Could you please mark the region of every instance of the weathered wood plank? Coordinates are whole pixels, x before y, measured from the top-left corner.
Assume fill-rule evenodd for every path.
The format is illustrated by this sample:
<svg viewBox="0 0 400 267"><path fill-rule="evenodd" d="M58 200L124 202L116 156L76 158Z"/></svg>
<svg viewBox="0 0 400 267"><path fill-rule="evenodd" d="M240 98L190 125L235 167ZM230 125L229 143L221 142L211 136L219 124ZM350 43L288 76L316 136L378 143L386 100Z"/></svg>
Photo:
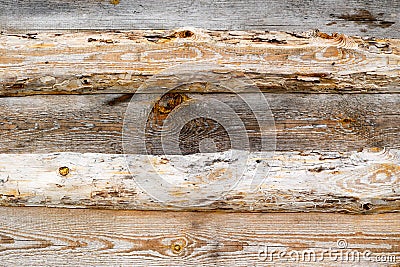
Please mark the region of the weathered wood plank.
<svg viewBox="0 0 400 267"><path fill-rule="evenodd" d="M160 212L50 209L44 208L8 208L0 207L0 258L3 265L8 266L168 266L268 266L278 264L282 266L304 265L309 266L398 266L400 259L400 249L399 214L373 215L360 216L337 214L276 214L193 212ZM306 255L314 250L315 256Z"/></svg>
<svg viewBox="0 0 400 267"><path fill-rule="evenodd" d="M89 1L37 0L21 1L3 0L0 4L0 29L13 31L44 30L107 29L131 30L136 29L170 29L185 26L190 26L218 30L247 30L251 29L264 30L299 31L318 28L328 32L342 32L353 35L366 36L392 37L399 38L399 16L400 2L396 0L372 1L352 0L308 1L283 1L275 0L266 2L261 0L249 1L214 1L210 0L202 1L185 1L181 0L159 1L135 1L103 0Z"/></svg>
<svg viewBox="0 0 400 267"><path fill-rule="evenodd" d="M237 77L246 76L261 90L267 92L312 92L369 93L384 92L399 93L399 83L400 47L398 39L364 39L347 37L341 34L329 35L316 31L300 34L291 34L279 32L252 31L244 32L232 31L228 32L180 29L173 31L91 32L67 33L52 32L33 34L8 34L4 33L0 35L0 95L12 96L38 94L52 94L133 93L150 77L157 73L159 87L167 85L171 88L181 85L176 80L176 76L188 75L175 67L186 62L188 69L194 69L199 62L210 62L218 65L202 71L211 73L221 80ZM202 86L192 86L189 90L193 92L227 92L224 88L209 88L203 84ZM169 72L159 74L165 69Z"/></svg>
<svg viewBox="0 0 400 267"><path fill-rule="evenodd" d="M276 135L276 151L294 151L315 150L343 152L372 147L400 148L400 94L368 94L350 95L328 94L264 94L268 102L275 120L275 129L268 130ZM56 95L0 98L0 153L33 153L66 152L122 153L122 127L130 96L112 95ZM258 150L260 132L257 121L251 116L256 110L245 110L239 96L232 94L207 94L203 95L184 93L186 94L170 94L168 99L183 95L191 98L202 97L204 102L216 99L231 106L240 119L244 121L252 150ZM215 125L209 129L198 125L190 126L184 135L180 136L181 151L186 154L199 152L199 146L194 143L194 139L211 138L222 147L219 151L229 148L229 139L225 131ZM148 154L162 154L161 134L154 125L147 125L148 135ZM149 121L155 124L165 120L165 116L149 116ZM139 98L145 95L139 95L137 104L139 109L152 104ZM207 136L207 131L214 131L215 135ZM172 110L179 111L180 105L176 105ZM262 106L254 108L262 110Z"/></svg>
<svg viewBox="0 0 400 267"><path fill-rule="evenodd" d="M159 156L133 155L99 154L62 153L44 154L0 154L0 204L15 206L41 206L83 208L98 208L155 210L210 210L219 209L235 211L304 211L368 213L400 211L400 151L371 149L362 152L342 153L326 153L311 151L301 153L293 152L278 152L262 159L258 154L251 154L242 180L227 173L226 191L215 197L210 201L201 199L201 206L192 204L185 196L186 191L200 190L204 186L213 182L219 171L228 172L231 164L239 164L233 160L220 154L210 154L177 156ZM141 178L144 176L156 185L157 181L154 177L161 177L164 181L177 185L170 190L166 185L163 189L170 197L168 201L160 200L153 187L144 189ZM261 184L253 189L250 183L258 180ZM238 185L229 187L230 181L238 181ZM170 166L176 167L182 171L177 174ZM255 167L258 172L253 176ZM157 199L152 198L149 194L154 195Z"/></svg>

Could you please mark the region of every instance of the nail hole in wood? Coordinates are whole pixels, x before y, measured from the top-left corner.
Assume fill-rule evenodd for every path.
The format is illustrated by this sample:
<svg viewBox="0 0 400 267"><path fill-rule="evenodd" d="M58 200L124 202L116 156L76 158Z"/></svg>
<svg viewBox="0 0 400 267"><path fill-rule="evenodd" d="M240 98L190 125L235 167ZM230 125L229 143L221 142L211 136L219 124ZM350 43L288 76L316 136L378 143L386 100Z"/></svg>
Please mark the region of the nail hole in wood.
<svg viewBox="0 0 400 267"><path fill-rule="evenodd" d="M363 205L362 203L362 209L365 210L370 210L372 208L372 204L368 203L364 203Z"/></svg>

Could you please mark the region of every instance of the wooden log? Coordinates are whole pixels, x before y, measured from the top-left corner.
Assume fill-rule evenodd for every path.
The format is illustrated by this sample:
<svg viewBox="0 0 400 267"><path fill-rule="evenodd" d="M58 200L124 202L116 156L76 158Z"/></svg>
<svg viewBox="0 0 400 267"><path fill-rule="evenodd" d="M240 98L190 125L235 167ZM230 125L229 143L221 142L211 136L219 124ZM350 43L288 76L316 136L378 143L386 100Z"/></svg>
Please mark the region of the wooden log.
<svg viewBox="0 0 400 267"><path fill-rule="evenodd" d="M301 153L295 152L277 152L269 158L262 158L257 154L250 154L248 161L250 166L236 185L228 180L236 182L237 177L228 174L226 192L216 192L219 196L202 200L204 205L187 205L186 192L200 190L220 176L219 172L229 170L229 164L237 164L234 160L213 153L178 156L157 156L135 155L97 154L62 153L44 154L0 154L0 205L21 206L37 206L83 208L135 209L140 210L216 210L245 211L284 211L288 212L301 211L367 213L396 212L400 210L400 150L384 150L372 149L361 152L346 153L309 151ZM158 177L175 185L171 190L165 185L163 189L170 197L171 201L159 198L155 189ZM139 177L145 176L155 187L144 187ZM172 166L183 170L178 178ZM250 183L257 178L260 183L253 188ZM256 167L257 173L253 174ZM201 198L207 198L206 194Z"/></svg>
<svg viewBox="0 0 400 267"><path fill-rule="evenodd" d="M61 266L65 264L77 266L267 266L279 264L281 266L305 265L310 266L398 266L400 259L400 234L398 225L400 214L371 215L315 214L291 214L180 212L162 212L48 209L42 208L10 208L0 207L0 258L5 266ZM310 250L316 254L310 256Z"/></svg>
<svg viewBox="0 0 400 267"><path fill-rule="evenodd" d="M172 0L163 2L155 1L135 1L103 0L89 1L35 0L18 1L4 0L0 2L0 29L12 31L63 30L85 30L89 29L108 30L157 29L170 29L179 27L183 25L216 30L265 30L298 31L318 28L327 32L341 32L352 35L400 38L398 11L400 7L399 1L395 0L371 1L350 0L308 1L286 1L273 0L266 2L261 0L247 1L209 0L203 1L194 1Z"/></svg>
<svg viewBox="0 0 400 267"><path fill-rule="evenodd" d="M344 152L373 147L400 148L400 142L400 98L398 94L364 94L350 95L328 94L264 94L275 120L274 127L266 131L276 135L276 151L299 151L310 150ZM131 95L107 95L59 95L0 98L1 113L0 118L0 153L47 153L51 152L110 153L123 153L122 144L122 135L123 119L132 115L126 114ZM260 131L258 123L252 114L265 107L259 106L252 110L245 109L240 96L231 94L209 94L203 95L186 93L182 94L177 93L165 96L170 100L183 96L187 98L202 98L203 103L215 99L233 107L234 114L226 114L227 118L231 115L237 115L245 124L252 151L259 151ZM230 148L230 140L225 130L217 125L192 125L188 122L180 138L181 149L185 155L199 152L199 144L194 141L209 137L220 146L219 152ZM149 154L163 154L160 136L162 132L158 131L156 126L143 124L148 132L146 141ZM139 95L136 102L130 104L140 110L149 105L147 97ZM165 121L167 113L155 116L149 115L149 121L155 124ZM137 137L132 137L132 141L143 142ZM179 110L182 105L178 105L171 110ZM214 135L207 135L211 131Z"/></svg>
<svg viewBox="0 0 400 267"><path fill-rule="evenodd" d="M155 202L135 184L124 160L121 138L124 116L133 93L140 112L151 96L155 96L166 88L175 88L165 98L157 99L147 128L150 145L148 151L156 161L163 161L157 129L170 113L179 111L181 105L199 97L204 101L215 99L232 107L239 119L244 122L254 159L259 148L260 126L255 121L252 112L241 105L237 94L264 96L268 101L276 124L268 130L277 135L276 149L281 158L255 159L256 163L272 169L272 179L253 194L247 187L237 187L223 198L205 207L188 206L188 210L205 209L223 209L243 211L295 211L390 212L399 210L398 186L399 112L399 40L379 40L352 38L339 34L328 35L317 31L300 34L276 32L220 32L186 29L168 31L97 32L19 34L3 33L0 37L2 41L1 90L0 152L4 158L2 176L2 205L36 205L64 207L94 207L140 209L180 209ZM182 80L187 81L203 60L215 63L217 67L199 69L205 76L217 81L250 79L257 86L243 86L234 94L222 86L210 86L207 81L182 86ZM198 144L192 141L200 139L198 128L189 125L185 132L184 155L177 162L182 165L199 156ZM225 143L226 134L218 126L206 121L222 151L231 149ZM138 155L131 160L138 165L135 172L144 174L145 155ZM277 170L267 162L275 160L288 169ZM199 181L186 186L204 185L208 181ZM186 165L185 170L192 173L197 169ZM176 196L183 195L181 190L172 192ZM261 174L266 175L268 170L261 167ZM208 179L210 173L196 178ZM182 71L182 63L186 63L187 71ZM378 151L377 157L367 151ZM81 172L76 173L75 165Z"/></svg>
<svg viewBox="0 0 400 267"><path fill-rule="evenodd" d="M398 39L365 39L348 37L342 34L329 35L318 31L295 34L279 32L253 31L242 32L234 31L209 31L189 29L167 31L93 32L68 33L48 32L29 34L1 33L0 38L0 96L17 96L39 94L133 93L151 76L158 74L158 85L173 88L177 86L175 76L189 74L175 71L177 65L186 63L188 68L194 68L199 62L210 62L218 65L207 70L221 80L246 76L253 81L257 89L265 92L368 93L399 93L399 77L400 47ZM227 92L224 88L210 88L203 86L192 86L188 91L195 92ZM243 88L244 92L253 91L249 88Z"/></svg>

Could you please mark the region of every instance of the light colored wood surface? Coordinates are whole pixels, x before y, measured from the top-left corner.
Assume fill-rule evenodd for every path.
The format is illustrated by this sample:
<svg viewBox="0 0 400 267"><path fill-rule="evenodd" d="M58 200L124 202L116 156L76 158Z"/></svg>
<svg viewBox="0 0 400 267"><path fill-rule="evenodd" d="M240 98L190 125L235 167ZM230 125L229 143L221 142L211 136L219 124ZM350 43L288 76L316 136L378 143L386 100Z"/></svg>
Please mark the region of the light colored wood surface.
<svg viewBox="0 0 400 267"><path fill-rule="evenodd" d="M41 153L58 152L103 153L118 154L122 153L122 135L123 119L132 115L125 115L131 95L107 94L105 95L59 95L20 97L8 97L0 98L0 153ZM309 150L339 152L361 150L373 147L400 148L400 94L363 94L351 95L329 94L266 94L265 95L275 120L275 130L271 128L268 132L276 134L276 151L302 151ZM250 115L264 106L260 106L251 111L242 109L244 105L239 96L224 94L214 94L196 95L185 92L183 95L193 98L202 97L203 102L215 99L232 107L240 118L246 124L247 134L251 141L252 150L256 150L259 139L258 122ZM197 130L202 128L195 124L181 140L186 143L182 149L187 153L198 153L198 147L193 140L205 137ZM152 145L147 151L151 154L159 154L163 151L159 140L161 132L152 126L145 126L149 133L147 143ZM213 126L202 130L209 132L215 130L214 140L225 147L229 145L226 134L222 129ZM152 105L146 98L138 96L137 101L131 104L139 109ZM149 116L149 121L153 123L165 121L165 116ZM178 105L172 110L179 111L182 105ZM133 137L132 141L142 142L143 141ZM173 99L181 94L177 94L169 97Z"/></svg>
<svg viewBox="0 0 400 267"><path fill-rule="evenodd" d="M318 31L312 31L299 34L291 34L280 32L250 31L246 32L230 31L214 31L178 29L169 31L96 32L69 33L65 32L44 32L32 35L11 33L0 34L0 95L15 96L37 94L54 94L133 93L150 77L158 73L157 81L160 87L167 85L171 88L181 85L176 82L175 76L186 76L192 73L187 71L194 68L202 61L219 65L205 70L220 80L247 76L263 92L298 92L369 93L384 92L399 93L399 77L400 47L398 39L364 39L348 37L342 34L329 35ZM190 92L226 92L225 88L209 88L206 83L190 87ZM186 72L175 73L177 65L187 63ZM244 88L245 93L252 88Z"/></svg>
<svg viewBox="0 0 400 267"><path fill-rule="evenodd" d="M14 208L0 207L0 263L5 266L233 266L302 266L398 266L400 259L400 214L375 215L305 214L226 213L216 212L159 212L49 209L45 208ZM265 250L265 246L269 246L269 251L276 250L272 262L259 257L259 252ZM308 260L307 256L302 260L302 253L311 250L315 251L316 261ZM352 252L359 252L362 256L366 252L367 257L360 256L360 261L345 258ZM322 259L323 250L333 251L331 257L327 252ZM348 248L339 249L338 245L346 243ZM277 252L287 251L280 259ZM293 251L299 252L298 259ZM377 262L383 259L387 262Z"/></svg>
<svg viewBox="0 0 400 267"><path fill-rule="evenodd" d="M185 26L218 30L265 30L302 31L316 28L328 32L341 32L353 35L399 38L399 18L400 2L396 0L369 1L357 0L333 0L325 1L277 0L267 1L257 0L247 1L241 0L231 1L225 0L215 1L211 0L199 1L169 0L170 1L142 0L137 1L129 0L92 0L88 1L38 0L29 0L21 1L3 0L0 4L0 29L11 31L59 30L94 29L110 30L115 29L123 30L142 29L170 29Z"/></svg>
<svg viewBox="0 0 400 267"><path fill-rule="evenodd" d="M156 177L162 177L165 181L177 185L170 190L166 185L164 190L173 198L177 196L185 196L186 191L195 191L212 182L212 175L234 163L220 164L211 153L200 158L198 154L182 156L152 156L148 159L146 155L128 156L128 162L123 155L65 153L43 154L0 154L0 204L15 206L40 206L152 210L206 210L215 209L237 211L306 211L368 213L400 211L400 154L398 150L382 150L374 149L351 153L320 153L316 151L284 153L277 152L273 158L259 158L256 154L250 155L248 170L236 186L226 187L227 194L204 206L186 205L186 198L177 199L172 207L150 197L147 193L155 193L144 190L139 177L144 174L157 185ZM251 188L252 170L259 167L257 177L262 184ZM175 166L185 171L179 177L170 167ZM70 168L65 176L58 170L61 166ZM228 178L234 181L237 177L228 174Z"/></svg>

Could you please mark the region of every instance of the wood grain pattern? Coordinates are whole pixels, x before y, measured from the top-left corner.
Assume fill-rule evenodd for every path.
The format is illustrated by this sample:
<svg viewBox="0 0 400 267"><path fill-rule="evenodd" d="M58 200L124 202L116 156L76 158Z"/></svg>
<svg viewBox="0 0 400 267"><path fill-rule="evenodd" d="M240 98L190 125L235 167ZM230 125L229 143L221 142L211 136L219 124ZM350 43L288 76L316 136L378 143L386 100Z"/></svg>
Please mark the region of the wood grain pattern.
<svg viewBox="0 0 400 267"><path fill-rule="evenodd" d="M199 159L199 154L180 156L160 156L132 155L100 154L59 153L47 154L0 154L0 205L23 206L37 206L152 210L220 210L243 211L307 211L330 212L371 213L400 211L400 150L387 150L371 149L360 152L347 153L310 151L301 153L295 152L277 152L269 157L251 154L248 162L249 166L243 177L236 186L226 189L228 193L221 192L221 198L205 206L185 205L187 199L178 199L173 206L165 204L149 196L140 185L138 177L145 173L150 181L157 181L152 177L161 177L167 182L177 186L171 189L164 188L171 197L180 195L213 182L211 175L219 170L226 171L230 164L236 164L234 160L227 158L221 164L221 156L211 153L205 154ZM251 189L250 184L255 168L258 168L256 176L261 183L258 187ZM175 166L184 171L178 174L170 167ZM227 179L240 179L228 173ZM150 169L143 167L150 164Z"/></svg>
<svg viewBox="0 0 400 267"><path fill-rule="evenodd" d="M171 0L167 1L99 0L84 1L40 0L17 1L9 0L3 0L0 4L0 29L12 31L61 30L73 30L92 29L105 30L116 29L121 30L144 29L170 29L184 26L188 26L218 30L266 30L299 31L318 28L327 32L343 32L350 35L388 37L399 38L399 16L400 2L396 0L370 1L355 0L303 1L298 0L284 1L274 0L266 2L261 0L245 1L212 0L196 1Z"/></svg>
<svg viewBox="0 0 400 267"><path fill-rule="evenodd" d="M168 31L94 32L69 33L65 32L48 32L29 34L1 33L0 38L0 95L13 96L43 94L133 93L150 77L157 73L160 88L166 84L171 88L177 86L175 76L190 74L172 72L177 65L186 63L191 68L200 62L210 62L229 69L221 70L218 66L207 70L222 79L245 76L252 80L257 87L264 92L365 93L399 93L399 77L400 47L398 39L371 39L351 38L341 34L330 35L317 31L294 34L279 32L253 31L211 31L188 29L179 29ZM204 85L190 88L190 92L227 92L224 88L211 89ZM165 74L159 74L165 70L171 70Z"/></svg>
<svg viewBox="0 0 400 267"><path fill-rule="evenodd" d="M305 266L398 266L400 261L399 214L373 215L358 216L335 214L281 214L182 212L160 212L50 209L44 208L10 208L0 207L0 258L3 266L173 266L271 266L277 264L284 266L300 265ZM296 256L288 256L291 251L301 252L313 249L318 257L316 261L306 259L295 262ZM271 250L288 252L279 258L276 251L272 261L259 257L260 251L265 250L266 245ZM359 261L350 257L346 259L347 253L356 251L363 255L364 251L369 251L368 257L361 256ZM338 242L347 242L348 249L338 249ZM324 258L320 257L323 251L330 249L334 251L331 258L327 252ZM340 253L345 253L341 258Z"/></svg>
<svg viewBox="0 0 400 267"><path fill-rule="evenodd" d="M0 98L0 153L47 153L51 152L112 153L122 153L122 135L123 119L131 96L109 94L105 95L72 95L13 97ZM275 130L277 151L294 151L315 150L343 152L375 147L400 148L400 142L400 98L398 94L371 94L349 95L327 94L264 94L268 102L275 120ZM238 95L228 94L214 94L196 95L187 93L188 98L202 97L205 102L212 99L216 99L233 107L236 113L245 124L252 151L258 151L259 132L255 118L251 116L252 112L243 108L243 103ZM181 137L182 151L186 154L199 152L198 146L192 140L204 138L197 130L202 126L194 125ZM162 147L160 141L160 134L148 125L148 154L162 154ZM225 140L226 134L223 129L214 126L216 134L212 136L214 141L221 144L223 150L229 147L229 140ZM166 117L150 117L149 122L164 121ZM137 99L138 108L142 108L148 102ZM173 109L179 111L179 105Z"/></svg>
<svg viewBox="0 0 400 267"><path fill-rule="evenodd" d="M268 266L277 262L284 266L302 265L319 266L398 266L400 262L400 109L400 25L398 0L370 1L353 0L301 1L148 1L91 0L87 1L40 0L18 1L0 1L0 212L0 266ZM177 197L196 190L219 178L228 165L237 162L224 156L230 149L227 132L211 119L194 121L181 131L183 140L180 146L185 155L162 155L159 128L172 110L177 111L189 100L199 96L206 101L213 99L231 105L244 124L250 140L250 172L226 194L204 206L179 206L167 205L151 197L138 181L138 176L145 176L150 185L156 175L162 175L166 183L181 183L166 194ZM222 81L243 77L250 78L256 87L242 87L240 93L264 95L268 99L275 121L276 153L260 157L260 129L250 111L243 108L237 96L228 93L225 87L211 87L206 81L183 86L179 82L179 76L191 77L195 64L210 62L219 66L201 70ZM156 76L155 89L141 93L155 94L165 87L176 89L164 99L158 101L147 124L148 152L153 155L124 155L121 141L124 115L131 96ZM302 252L322 254L331 249L364 255L359 258L306 258ZM201 154L200 141L211 132L220 153ZM255 191L250 184L255 169L261 182ZM265 254L266 245L280 255L280 259ZM300 251L296 262L286 253ZM180 64L187 64L189 72L177 71ZM176 166L184 171L179 176L170 170ZM226 179L235 179L235 174L228 172ZM143 94L136 104L147 102ZM66 207L75 209L52 209L43 207ZM142 140L132 139L133 145Z"/></svg>

